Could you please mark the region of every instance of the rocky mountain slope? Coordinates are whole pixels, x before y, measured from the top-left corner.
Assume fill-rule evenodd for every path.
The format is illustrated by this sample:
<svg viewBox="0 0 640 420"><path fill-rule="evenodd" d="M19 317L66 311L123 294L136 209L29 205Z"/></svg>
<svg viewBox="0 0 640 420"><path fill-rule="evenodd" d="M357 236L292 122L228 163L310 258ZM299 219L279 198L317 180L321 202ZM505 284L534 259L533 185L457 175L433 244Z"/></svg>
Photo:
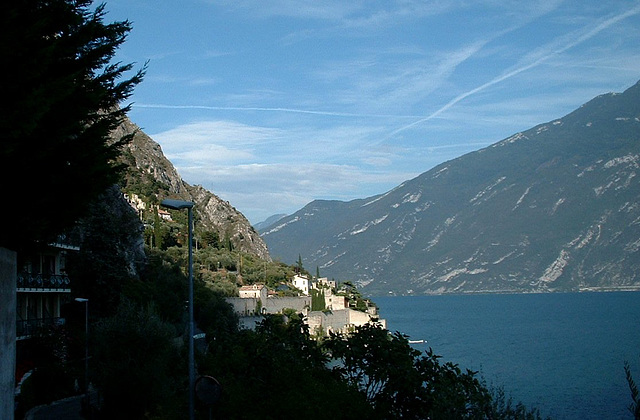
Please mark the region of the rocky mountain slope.
<svg viewBox="0 0 640 420"><path fill-rule="evenodd" d="M348 202L314 201L296 213L281 220L262 234L272 255L292 263L301 255L306 267L319 267L323 276L354 280L368 295L397 294L495 292L532 292L635 289L640 287L640 108L640 82L623 93L601 95L564 117L516 134L488 147L444 163L382 195Z"/></svg>
<svg viewBox="0 0 640 420"><path fill-rule="evenodd" d="M182 180L175 168L164 155L159 144L154 141L134 124L127 119L114 134L115 138L134 133L133 139L126 147L123 154L123 163L128 166L128 175L126 181L125 192L133 193L144 199L150 205L152 201L157 202L164 198L173 198L191 201L195 203L194 218L198 227L217 232L220 238L230 238L234 249L253 254L263 259L270 260L269 252L265 243L243 214L238 211L228 202L221 199L201 186L192 186Z"/></svg>

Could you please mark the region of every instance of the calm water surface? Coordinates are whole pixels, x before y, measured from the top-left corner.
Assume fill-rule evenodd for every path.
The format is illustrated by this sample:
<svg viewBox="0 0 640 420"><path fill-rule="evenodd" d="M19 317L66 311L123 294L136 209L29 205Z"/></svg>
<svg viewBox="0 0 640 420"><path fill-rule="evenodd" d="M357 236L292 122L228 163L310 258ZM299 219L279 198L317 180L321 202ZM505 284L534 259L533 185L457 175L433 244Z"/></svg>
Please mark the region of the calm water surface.
<svg viewBox="0 0 640 420"><path fill-rule="evenodd" d="M377 303L390 331L399 331L409 335L411 339L424 339L427 343L414 345L418 350L432 347L435 353L443 356L443 360L458 363L461 367L478 370L489 385L503 386L507 394L529 407L538 407L543 415L549 415L556 419L632 419L627 409L631 401L623 369L625 361L630 361L636 382L640 382L640 292L622 292L615 293L530 294L518 295L462 295L403 297L379 297L372 299Z"/></svg>

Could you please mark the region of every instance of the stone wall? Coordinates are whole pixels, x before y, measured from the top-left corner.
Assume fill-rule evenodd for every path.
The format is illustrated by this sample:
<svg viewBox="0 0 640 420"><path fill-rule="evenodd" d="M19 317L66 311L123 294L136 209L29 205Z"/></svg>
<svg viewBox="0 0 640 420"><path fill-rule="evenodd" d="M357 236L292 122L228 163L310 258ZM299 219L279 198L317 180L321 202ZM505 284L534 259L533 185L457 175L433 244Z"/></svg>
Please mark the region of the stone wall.
<svg viewBox="0 0 640 420"><path fill-rule="evenodd" d="M348 302L346 296L327 294L325 296L325 305L327 309L331 310L335 310L346 309L348 306Z"/></svg>
<svg viewBox="0 0 640 420"><path fill-rule="evenodd" d="M229 304L231 304L235 313L241 316L247 316L254 315L256 310L258 309L258 299L254 298L229 297L225 299Z"/></svg>
<svg viewBox="0 0 640 420"><path fill-rule="evenodd" d="M336 332L343 331L350 324L349 319L349 309L343 309L328 312L318 311L313 311L308 314L307 321L310 333L316 334L320 331L326 334L330 331Z"/></svg>
<svg viewBox="0 0 640 420"><path fill-rule="evenodd" d="M302 296L300 297L271 297L264 299L260 299L253 297L232 297L226 298L226 301L233 306L234 311L241 316L248 316L255 315L257 310L262 314L274 314L281 313L285 309L292 309L298 312L305 314L310 310L311 304L311 296Z"/></svg>
<svg viewBox="0 0 640 420"><path fill-rule="evenodd" d="M266 313L272 314L281 313L283 309L292 309L300 313L306 314L311 308L311 296L300 296L298 297L273 297L266 299L263 303L263 307L266 308Z"/></svg>
<svg viewBox="0 0 640 420"><path fill-rule="evenodd" d="M338 310L326 311L313 311L308 313L307 320L311 334L318 334L321 330L323 334L328 334L330 331L335 332L347 332L352 328L356 326L361 326L371 322L377 323L386 329L386 321L383 319L378 319L377 316L373 318L367 313L347 308Z"/></svg>

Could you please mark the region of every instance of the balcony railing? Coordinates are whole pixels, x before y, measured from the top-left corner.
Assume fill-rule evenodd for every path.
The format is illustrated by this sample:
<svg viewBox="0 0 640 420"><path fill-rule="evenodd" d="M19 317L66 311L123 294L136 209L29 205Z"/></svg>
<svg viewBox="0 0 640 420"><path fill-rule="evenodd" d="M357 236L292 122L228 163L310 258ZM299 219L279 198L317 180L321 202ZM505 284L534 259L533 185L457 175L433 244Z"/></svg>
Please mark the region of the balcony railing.
<svg viewBox="0 0 640 420"><path fill-rule="evenodd" d="M47 318L43 318L24 320L16 320L16 336L18 339L28 337L43 329L47 328L47 327L63 325L65 324L65 318L57 317L51 317Z"/></svg>
<svg viewBox="0 0 640 420"><path fill-rule="evenodd" d="M70 278L65 274L59 274L55 275L45 274L18 273L17 278L17 288L30 289L66 290L65 291L70 290Z"/></svg>

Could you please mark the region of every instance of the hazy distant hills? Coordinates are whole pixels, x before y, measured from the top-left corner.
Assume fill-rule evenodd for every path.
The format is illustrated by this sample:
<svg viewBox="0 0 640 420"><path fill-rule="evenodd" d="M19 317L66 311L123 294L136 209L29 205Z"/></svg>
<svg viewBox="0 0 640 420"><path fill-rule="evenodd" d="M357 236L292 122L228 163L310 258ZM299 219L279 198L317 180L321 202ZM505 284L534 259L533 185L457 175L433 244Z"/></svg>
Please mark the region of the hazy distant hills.
<svg viewBox="0 0 640 420"><path fill-rule="evenodd" d="M322 275L356 282L368 295L487 292L522 292L626 289L640 287L640 102L640 83L619 94L601 95L564 117L516 134L491 146L444 163L382 195L348 202L316 201L273 225L262 234L272 256L291 263L301 255L306 268L313 272L318 265Z"/></svg>
<svg viewBox="0 0 640 420"><path fill-rule="evenodd" d="M267 229L279 221L283 218L287 216L286 214L277 214L269 217L265 220L254 224L254 228L259 231L261 231Z"/></svg>

